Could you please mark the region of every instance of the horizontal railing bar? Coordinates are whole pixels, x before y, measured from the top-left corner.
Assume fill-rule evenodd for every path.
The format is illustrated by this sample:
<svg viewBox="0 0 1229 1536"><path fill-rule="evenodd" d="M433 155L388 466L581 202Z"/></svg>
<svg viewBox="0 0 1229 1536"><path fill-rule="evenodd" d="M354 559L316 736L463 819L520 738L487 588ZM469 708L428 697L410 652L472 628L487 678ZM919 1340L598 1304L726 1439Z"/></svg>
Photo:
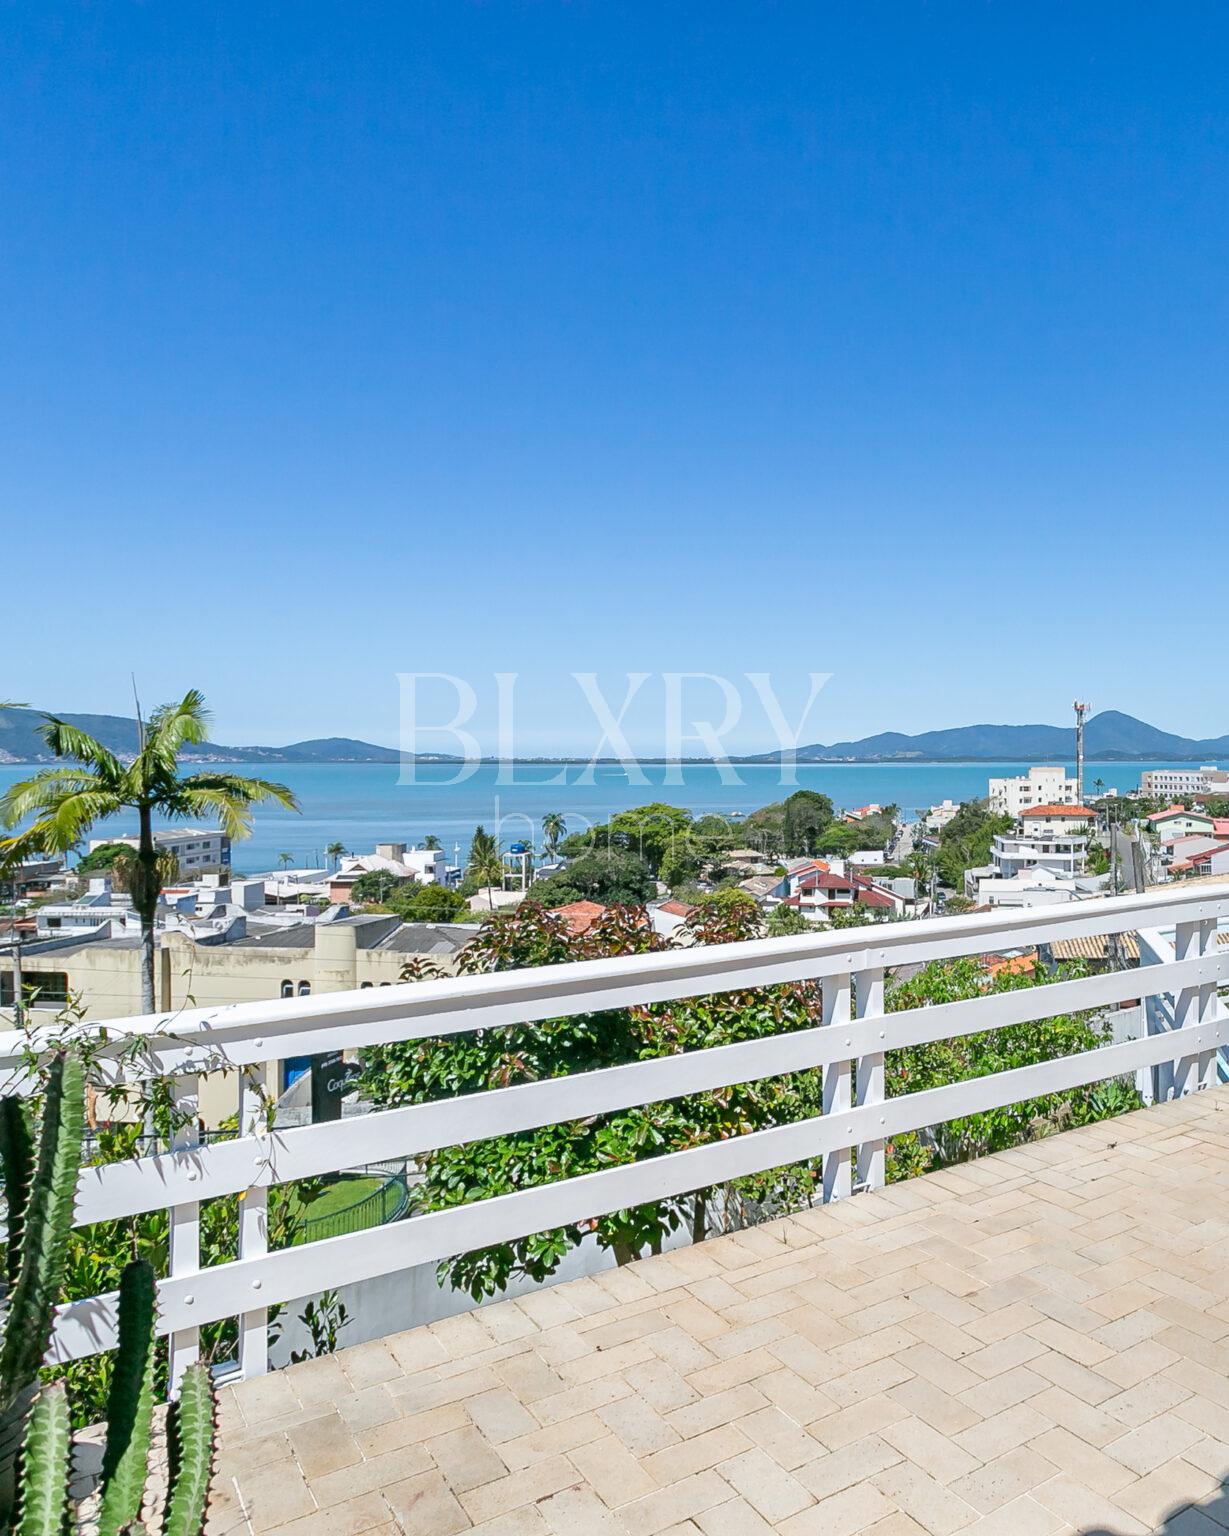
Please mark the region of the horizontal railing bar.
<svg viewBox="0 0 1229 1536"><path fill-rule="evenodd" d="M1229 915L1229 884L1195 895L1132 894L1038 909L1035 917L996 913L878 925L859 930L708 946L371 989L99 1022L82 1027L109 1033L111 1057L136 1035L145 1041L140 1058L110 1065L116 1080L242 1067L335 1047L340 1028L346 1049L532 1022L555 1016L654 1003L976 953L993 944L1009 947ZM0 1036L0 1093L29 1092L26 1037L13 1032ZM34 1038L49 1049L57 1036L51 1031Z"/></svg>
<svg viewBox="0 0 1229 1536"><path fill-rule="evenodd" d="M1125 1001L1140 995L1141 983L1172 990L1229 978L1229 952L1138 970L1114 972L881 1015L832 1029L819 1027L370 1114L325 1124L273 1132L82 1170L75 1217L79 1225L161 1208L178 1199L206 1199L337 1171L339 1167L419 1154L462 1141L475 1141L825 1065L874 1052L891 1051Z"/></svg>
<svg viewBox="0 0 1229 1536"><path fill-rule="evenodd" d="M957 1083L692 1148L312 1244L309 1258L302 1248L283 1249L258 1258L235 1261L159 1282L159 1332L168 1332L241 1314L255 1303L270 1305L518 1238L818 1156L828 1152L1126 1074L1137 1069L1215 1049L1229 1041L1229 1013L1218 1005L1215 1017L1199 1025ZM116 1299L113 1293L60 1307L50 1358L62 1362L115 1346Z"/></svg>

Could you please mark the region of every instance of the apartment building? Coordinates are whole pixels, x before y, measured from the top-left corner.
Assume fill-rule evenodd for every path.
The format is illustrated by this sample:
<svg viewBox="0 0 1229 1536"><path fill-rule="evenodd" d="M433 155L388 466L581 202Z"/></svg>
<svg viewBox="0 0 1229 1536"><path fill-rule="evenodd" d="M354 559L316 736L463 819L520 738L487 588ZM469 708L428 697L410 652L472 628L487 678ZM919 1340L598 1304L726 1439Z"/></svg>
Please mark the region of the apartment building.
<svg viewBox="0 0 1229 1536"><path fill-rule="evenodd" d="M194 873L209 869L227 869L231 863L231 838L219 829L174 828L154 831L154 841L158 848L174 854L183 873ZM130 835L112 836L90 839L88 847L91 853L101 846L121 844L134 848L138 846L138 837Z"/></svg>
<svg viewBox="0 0 1229 1536"><path fill-rule="evenodd" d="M1229 770L1223 770L1214 765L1205 765L1198 768L1174 767L1144 770L1140 778L1140 794L1157 797L1192 796L1229 793Z"/></svg>
<svg viewBox="0 0 1229 1536"><path fill-rule="evenodd" d="M1077 799L1076 779L1067 777L1065 769L1059 765L1036 765L1025 775L1014 777L990 778L988 784L989 809L996 814L1003 814L1018 818L1027 810L1037 806L1049 804L1074 805Z"/></svg>

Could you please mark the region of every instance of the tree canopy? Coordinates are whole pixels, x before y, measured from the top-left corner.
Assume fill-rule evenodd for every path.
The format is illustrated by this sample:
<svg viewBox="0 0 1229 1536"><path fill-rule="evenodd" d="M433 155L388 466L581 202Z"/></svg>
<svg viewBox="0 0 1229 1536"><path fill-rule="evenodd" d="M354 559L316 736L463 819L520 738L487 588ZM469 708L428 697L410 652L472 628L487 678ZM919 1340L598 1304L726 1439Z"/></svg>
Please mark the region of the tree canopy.
<svg viewBox="0 0 1229 1536"><path fill-rule="evenodd" d="M686 810L659 801L617 813L609 822L566 837L561 844L562 852L570 858L601 849L633 853L645 863L654 875L658 872L664 859L675 845L685 845L693 830L692 815Z"/></svg>
<svg viewBox="0 0 1229 1536"><path fill-rule="evenodd" d="M954 817L941 829L939 848L936 861L940 879L948 886L959 892L963 890L965 870L988 864L994 837L1011 829L1014 824L1010 815L992 813L985 802L970 801L962 804Z"/></svg>
<svg viewBox="0 0 1229 1536"><path fill-rule="evenodd" d="M363 1090L379 1106L422 1102L814 1026L822 1015L816 985L793 984L626 1010L612 1010L371 1049L364 1053ZM422 1159L424 1178L416 1196L420 1210L436 1210L819 1114L821 1099L820 1073L809 1071L429 1152ZM659 1249L664 1236L686 1222L698 1238L711 1227L740 1224L745 1201L767 1210L790 1209L810 1199L819 1172L813 1162L649 1204L453 1258L440 1266L442 1277L478 1298L490 1297L517 1275L544 1281L590 1231L622 1260ZM579 937L533 901L491 918L461 958L464 971L484 972L667 948L636 908L613 909ZM689 937L713 943L760 934L758 912L739 903L696 914Z"/></svg>
<svg viewBox="0 0 1229 1536"><path fill-rule="evenodd" d="M531 887L533 899L544 907L556 907L587 899L604 904L637 904L652 900L656 893L656 883L647 863L634 854L616 849L588 852L572 859L564 870L534 882Z"/></svg>
<svg viewBox="0 0 1229 1536"><path fill-rule="evenodd" d="M75 873L82 876L105 873L111 870L117 859L122 859L126 853L130 851L128 844L120 842L107 842L99 845L88 852L79 859L75 867Z"/></svg>
<svg viewBox="0 0 1229 1536"><path fill-rule="evenodd" d="M817 853L820 835L834 821L833 803L828 796L812 790L799 789L782 801L761 808L751 813L743 824L748 842L789 858L808 856Z"/></svg>

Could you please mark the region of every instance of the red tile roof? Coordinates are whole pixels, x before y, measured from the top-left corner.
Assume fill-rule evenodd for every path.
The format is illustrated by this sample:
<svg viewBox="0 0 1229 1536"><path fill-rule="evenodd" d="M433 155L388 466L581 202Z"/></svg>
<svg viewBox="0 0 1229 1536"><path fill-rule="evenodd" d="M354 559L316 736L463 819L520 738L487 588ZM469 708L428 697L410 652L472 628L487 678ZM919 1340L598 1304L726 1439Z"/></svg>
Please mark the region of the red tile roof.
<svg viewBox="0 0 1229 1536"><path fill-rule="evenodd" d="M1192 811L1181 805L1172 805L1163 811L1156 813L1147 819L1153 823L1180 816L1194 816L1204 820L1212 821L1214 819L1209 817L1203 811Z"/></svg>
<svg viewBox="0 0 1229 1536"><path fill-rule="evenodd" d="M1022 818L1043 816L1050 820L1064 817L1073 819L1092 818L1097 813L1083 806L1055 804L1036 805L1021 812Z"/></svg>
<svg viewBox="0 0 1229 1536"><path fill-rule="evenodd" d="M694 905L678 900L669 900L661 903L658 910L682 917L686 917L698 909Z"/></svg>
<svg viewBox="0 0 1229 1536"><path fill-rule="evenodd" d="M800 882L798 887L799 891L820 890L851 890L855 888L857 882L851 878L832 874L825 872L806 875Z"/></svg>
<svg viewBox="0 0 1229 1536"><path fill-rule="evenodd" d="M564 919L570 932L574 935L583 933L604 914L606 908L601 904L586 900L582 900L551 909L554 914Z"/></svg>

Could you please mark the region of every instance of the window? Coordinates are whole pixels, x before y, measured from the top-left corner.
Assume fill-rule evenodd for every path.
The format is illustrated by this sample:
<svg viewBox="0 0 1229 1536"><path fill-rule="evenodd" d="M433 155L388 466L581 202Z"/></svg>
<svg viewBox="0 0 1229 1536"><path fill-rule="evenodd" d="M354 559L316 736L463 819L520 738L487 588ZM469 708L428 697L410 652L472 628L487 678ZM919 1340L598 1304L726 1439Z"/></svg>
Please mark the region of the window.
<svg viewBox="0 0 1229 1536"><path fill-rule="evenodd" d="M299 996L309 996L311 993L311 986L310 982L300 980L298 984L297 991Z"/></svg>
<svg viewBox="0 0 1229 1536"><path fill-rule="evenodd" d="M23 993L26 1006L60 1006L68 1002L68 978L65 972L27 972L23 979ZM7 969L0 973L0 1007L13 1007L15 993L12 973Z"/></svg>
<svg viewBox="0 0 1229 1536"><path fill-rule="evenodd" d="M288 998L294 996L294 985L292 980L285 979L281 983L280 992L281 998Z"/></svg>
<svg viewBox="0 0 1229 1536"><path fill-rule="evenodd" d="M360 985L360 990L367 989L371 989L374 984L370 981L363 981Z"/></svg>

